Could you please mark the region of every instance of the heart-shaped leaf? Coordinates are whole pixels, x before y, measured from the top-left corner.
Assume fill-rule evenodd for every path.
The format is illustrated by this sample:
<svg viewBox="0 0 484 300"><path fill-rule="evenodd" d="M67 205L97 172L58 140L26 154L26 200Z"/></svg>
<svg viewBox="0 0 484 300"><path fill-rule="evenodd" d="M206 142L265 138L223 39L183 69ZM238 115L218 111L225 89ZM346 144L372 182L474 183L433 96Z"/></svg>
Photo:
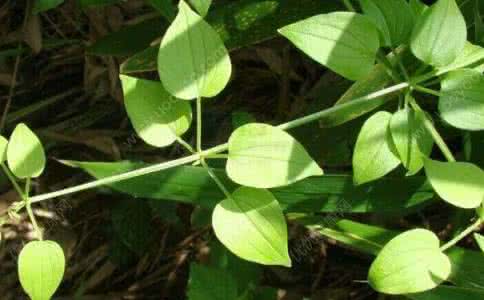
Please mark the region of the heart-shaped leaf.
<svg viewBox="0 0 484 300"><path fill-rule="evenodd" d="M484 171L478 167L470 163L460 162L442 162L426 159L425 162L425 168L426 174L433 188L440 197L447 202L458 207L470 209L471 208L477 208L484 201Z"/></svg>
<svg viewBox="0 0 484 300"><path fill-rule="evenodd" d="M224 89L231 76L231 62L227 51L221 39L211 26L192 10L185 2L181 0L179 4L179 13L168 29L162 40L158 55L158 69L161 80L166 90L179 99L191 100L199 97L214 97Z"/></svg>
<svg viewBox="0 0 484 300"><path fill-rule="evenodd" d="M18 260L18 270L20 282L23 288L32 300L49 300L53 295L62 281L65 267L65 258L62 248L56 243L52 241L33 241L25 245L20 254Z"/></svg>
<svg viewBox="0 0 484 300"><path fill-rule="evenodd" d="M218 239L231 251L236 255L246 260L266 265L272 265L291 266L291 261L288 252L288 247L287 226L283 215L282 210L274 196L268 190L241 187L232 193L231 197L220 202L213 211L212 222L213 228Z"/></svg>
<svg viewBox="0 0 484 300"><path fill-rule="evenodd" d="M314 162L302 145L286 132L276 127L270 125L258 123L251 123L240 127L232 133L228 143L228 149L229 155L226 167L227 173L232 180L242 185L260 188L270 188L288 185L297 181L312 176L318 176L323 174L323 172L316 162Z"/></svg>
<svg viewBox="0 0 484 300"><path fill-rule="evenodd" d="M44 150L40 141L38 138L25 124L21 123L16 126L10 138L7 149L7 160L10 170L19 178L38 177L43 172L46 161Z"/></svg>
<svg viewBox="0 0 484 300"><path fill-rule="evenodd" d="M351 80L358 80L367 76L373 68L377 51L380 45L378 29L368 18L359 14L350 12L334 12L334 13L318 15L289 25L279 29L279 32L288 39L298 48L315 60L339 74Z"/></svg>
<svg viewBox="0 0 484 300"><path fill-rule="evenodd" d="M414 15L407 0L387 0L383 1L379 0L360 0L361 5L365 15L369 16L375 23L380 31L382 45L387 46L398 46L407 42L411 35L414 22Z"/></svg>
<svg viewBox="0 0 484 300"><path fill-rule="evenodd" d="M484 130L484 76L479 71L470 69L462 69L448 73L446 77L442 80L441 96L439 102L439 110L443 119L454 127L467 130Z"/></svg>
<svg viewBox="0 0 484 300"><path fill-rule="evenodd" d="M370 285L377 291L382 293L395 295L422 292L434 288L447 279L451 272L451 263L449 259L440 249L440 242L436 235L431 231L420 229L415 229L403 233L397 236L388 242L380 252L370 268L368 278Z"/></svg>
<svg viewBox="0 0 484 300"><path fill-rule="evenodd" d="M418 18L411 37L411 48L414 55L422 61L430 65L438 67L442 67L452 63L457 58L464 48L467 38L467 29L465 20L459 8L454 0L439 0L433 5L424 11L422 15Z"/></svg>
<svg viewBox="0 0 484 300"><path fill-rule="evenodd" d="M163 147L171 144L189 129L192 119L192 113L190 104L186 101L177 99L172 96L165 90L160 82L145 80L127 76L121 75L121 80L123 88L125 106L129 117L138 135L148 144L158 147Z"/></svg>
<svg viewBox="0 0 484 300"><path fill-rule="evenodd" d="M388 112L382 111L376 113L368 119L367 119L358 136L353 155L353 160L354 180L356 184L361 184L375 180L382 177L394 169L400 164L400 160L394 151L395 148L391 139L391 134L389 129L389 125L392 115Z"/></svg>
<svg viewBox="0 0 484 300"><path fill-rule="evenodd" d="M423 125L420 119L415 117L415 113L408 107L406 107L393 114L390 123L390 128L394 144L400 158L403 164L408 170L408 175L414 175L424 166L424 157L430 156L433 144L433 139Z"/></svg>

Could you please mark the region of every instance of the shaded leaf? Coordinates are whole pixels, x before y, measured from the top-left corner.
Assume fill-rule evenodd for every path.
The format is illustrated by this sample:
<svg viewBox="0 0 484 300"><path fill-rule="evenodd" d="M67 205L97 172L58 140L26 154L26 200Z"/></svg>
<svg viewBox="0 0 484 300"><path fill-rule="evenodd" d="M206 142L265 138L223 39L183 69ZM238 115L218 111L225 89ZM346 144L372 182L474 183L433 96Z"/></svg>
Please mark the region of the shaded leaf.
<svg viewBox="0 0 484 300"><path fill-rule="evenodd" d="M454 299L477 300L484 299L484 290L480 289L472 288L462 288L458 287L442 285L432 290L427 292L406 295L409 299L418 300L431 300Z"/></svg>
<svg viewBox="0 0 484 300"><path fill-rule="evenodd" d="M380 32L382 43L385 46L398 46L401 44L407 43L410 37L414 23L414 15L409 4L406 0L387 0L383 1L379 0L360 0L361 5L365 15L369 16L376 24Z"/></svg>
<svg viewBox="0 0 484 300"><path fill-rule="evenodd" d="M237 183L248 186L260 188L270 188L287 185L308 177L322 175L323 172L316 162L313 161L302 145L286 132L276 127L270 125L258 123L252 123L240 127L232 133L229 139L228 146L228 151L229 155L226 167L227 173L230 178Z"/></svg>
<svg viewBox="0 0 484 300"><path fill-rule="evenodd" d="M200 16L205 17L207 14L212 3L212 0L189 0L189 1L191 4L196 10Z"/></svg>
<svg viewBox="0 0 484 300"><path fill-rule="evenodd" d="M288 247L287 226L282 211L275 197L267 190L242 187L236 190L232 193L231 197L224 200L215 207L212 218L212 225L217 238L231 251L236 255L244 259L254 262L266 265L272 265L291 266L291 261L288 252Z"/></svg>
<svg viewBox="0 0 484 300"><path fill-rule="evenodd" d="M237 295L237 283L234 277L229 273L223 270L198 264L191 264L187 290L188 300L219 300L236 299Z"/></svg>
<svg viewBox="0 0 484 300"><path fill-rule="evenodd" d="M424 157L428 157L431 152L433 144L433 140L431 136L425 128L420 119L416 117L413 111L408 107L405 108L394 113L390 122L390 128L394 144L401 161L408 170L408 175L415 175L424 165Z"/></svg>
<svg viewBox="0 0 484 300"><path fill-rule="evenodd" d="M350 12L337 12L328 14L315 16L278 29L280 33L291 41L294 45L316 61L331 69L335 72L351 80L358 80L368 75L373 67L379 44L378 30L374 24L364 16Z"/></svg>
<svg viewBox="0 0 484 300"><path fill-rule="evenodd" d="M60 5L65 1L63 0L36 0L33 7L32 12L36 14L42 12L52 9Z"/></svg>

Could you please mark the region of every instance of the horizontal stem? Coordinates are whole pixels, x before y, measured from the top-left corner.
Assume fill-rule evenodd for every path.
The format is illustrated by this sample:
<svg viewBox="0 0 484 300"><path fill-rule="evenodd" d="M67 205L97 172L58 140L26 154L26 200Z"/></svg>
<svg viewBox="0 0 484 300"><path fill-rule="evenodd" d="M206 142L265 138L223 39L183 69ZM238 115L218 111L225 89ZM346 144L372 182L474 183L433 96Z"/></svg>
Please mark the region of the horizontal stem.
<svg viewBox="0 0 484 300"><path fill-rule="evenodd" d="M80 185L53 192L35 196L30 199L32 203L40 202L49 199L63 196L87 190L133 178L157 172L171 168L195 162L203 158L226 151L229 145L226 143L189 156L158 164L142 168L121 174L107 177ZM411 85L404 82L353 100L340 105L334 106L328 109L302 117L278 126L281 130L286 130L301 126L346 109L349 107L357 106L361 104L404 89Z"/></svg>

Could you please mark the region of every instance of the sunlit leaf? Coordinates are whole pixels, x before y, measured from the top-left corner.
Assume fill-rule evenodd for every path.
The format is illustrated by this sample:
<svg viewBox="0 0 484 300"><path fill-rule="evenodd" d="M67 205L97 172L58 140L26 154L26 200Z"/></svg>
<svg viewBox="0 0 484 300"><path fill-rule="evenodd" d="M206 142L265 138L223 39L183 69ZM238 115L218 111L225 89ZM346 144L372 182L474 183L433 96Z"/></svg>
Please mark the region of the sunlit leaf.
<svg viewBox="0 0 484 300"><path fill-rule="evenodd" d="M231 62L226 49L221 39L211 26L192 10L185 2L180 0L178 15L168 29L162 40L158 55L158 69L161 80L166 90L176 97L181 99L190 100L199 97L214 97L224 89L231 76Z"/></svg>
<svg viewBox="0 0 484 300"><path fill-rule="evenodd" d="M7 154L8 140L4 137L0 135L0 163L1 163L5 162L7 158Z"/></svg>
<svg viewBox="0 0 484 300"><path fill-rule="evenodd" d="M62 248L56 243L52 241L33 241L25 245L20 254L18 260L18 271L20 282L23 288L32 300L49 300L53 295L62 281L65 267L65 260Z"/></svg>
<svg viewBox="0 0 484 300"><path fill-rule="evenodd" d="M440 249L440 242L437 236L433 232L422 229L414 229L401 234L389 241L380 252L370 268L368 277L370 285L379 292L387 294L403 294L423 292L434 288L447 279L451 272L451 263L449 259Z"/></svg>
<svg viewBox="0 0 484 300"><path fill-rule="evenodd" d="M228 176L234 181L242 185L260 188L270 188L287 185L308 177L322 175L323 172L316 162L312 159L302 145L286 132L276 127L270 125L258 123L251 123L240 127L233 132L229 139L228 146L229 155L226 167Z"/></svg>
<svg viewBox="0 0 484 300"><path fill-rule="evenodd" d="M244 259L254 262L267 265L272 265L291 266L291 261L288 252L288 245L287 226L282 211L275 197L267 190L242 187L233 192L230 198L224 200L215 207L212 218L212 222L213 228L218 239L231 251L236 255Z"/></svg>
<svg viewBox="0 0 484 300"><path fill-rule="evenodd" d="M416 57L428 64L438 67L442 67L452 63L457 58L464 48L467 38L467 30L464 18L459 8L454 0L439 0L423 13L418 19L413 31L411 39L411 48Z"/></svg>
<svg viewBox="0 0 484 300"><path fill-rule="evenodd" d="M315 60L331 69L335 72L351 80L357 80L363 78L368 75L373 67L377 51L380 45L378 31L376 27L367 17L351 12L336 12L334 13L319 15L297 22L279 29L280 33L287 38L298 48Z"/></svg>
<svg viewBox="0 0 484 300"><path fill-rule="evenodd" d="M463 50L458 56L451 64L441 67L437 69L437 75L441 75L453 70L469 67L477 63L477 64L484 61L484 49L480 46L475 45L467 41Z"/></svg>
<svg viewBox="0 0 484 300"><path fill-rule="evenodd" d="M124 95L124 101L127 112L133 126L140 137L148 144L158 147L163 147L172 144L175 140L189 129L192 119L192 113L190 103L186 101L177 99L166 92L160 82L145 80L127 76L121 75L121 79Z"/></svg>
<svg viewBox="0 0 484 300"><path fill-rule="evenodd" d="M361 184L375 180L382 177L394 169L400 164L400 160L396 154L392 143L391 134L389 129L389 125L392 115L386 111L381 111L368 118L362 128L358 136L353 155L353 164L354 180L356 184Z"/></svg>
<svg viewBox="0 0 484 300"><path fill-rule="evenodd" d="M21 123L16 126L10 138L7 150L7 157L8 165L14 175L20 178L37 177L43 172L45 166L46 160L45 154L41 143L39 139L25 124Z"/></svg>
<svg viewBox="0 0 484 300"><path fill-rule="evenodd" d="M470 69L461 69L449 73L442 81L441 96L439 100L439 110L442 118L448 123L457 128L468 130L484 130L484 76L478 71Z"/></svg>
<svg viewBox="0 0 484 300"><path fill-rule="evenodd" d="M474 236L475 239L477 244L478 244L479 248L484 252L484 236L480 235L482 234L475 233Z"/></svg>
<svg viewBox="0 0 484 300"><path fill-rule="evenodd" d="M471 208L477 208L484 201L484 171L478 167L470 163L462 162L441 162L429 159L425 159L425 170L428 178L433 188L440 197L447 202L458 207L470 209Z"/></svg>

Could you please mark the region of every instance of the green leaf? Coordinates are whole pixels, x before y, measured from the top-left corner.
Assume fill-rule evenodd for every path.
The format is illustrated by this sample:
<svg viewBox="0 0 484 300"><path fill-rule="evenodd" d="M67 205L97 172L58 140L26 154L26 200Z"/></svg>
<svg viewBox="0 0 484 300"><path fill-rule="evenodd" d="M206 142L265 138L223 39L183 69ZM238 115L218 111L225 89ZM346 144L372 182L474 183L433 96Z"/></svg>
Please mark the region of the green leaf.
<svg viewBox="0 0 484 300"><path fill-rule="evenodd" d="M8 140L4 137L0 135L0 163L4 163L5 162L7 158L7 154Z"/></svg>
<svg viewBox="0 0 484 300"><path fill-rule="evenodd" d="M474 233L474 238L480 249L484 252L484 236L480 235L482 234Z"/></svg>
<svg viewBox="0 0 484 300"><path fill-rule="evenodd" d="M297 47L313 59L329 68L335 72L351 80L357 80L363 78L368 75L373 68L377 51L379 47L379 35L376 27L367 17L351 12L337 12L328 14L318 15L281 28L279 32L293 43Z"/></svg>
<svg viewBox="0 0 484 300"><path fill-rule="evenodd" d="M212 3L212 0L189 0L189 1L191 4L196 10L200 16L205 17L207 14Z"/></svg>
<svg viewBox="0 0 484 300"><path fill-rule="evenodd" d="M152 216L150 207L147 201L142 201L135 199L121 199L121 201L117 202L111 213L111 221L115 232L124 245L134 252L141 258L149 248L151 242L154 235L154 231L151 225Z"/></svg>
<svg viewBox="0 0 484 300"><path fill-rule="evenodd" d="M65 1L63 0L35 0L35 2L32 11L35 14L37 14L54 8L60 5Z"/></svg>
<svg viewBox="0 0 484 300"><path fill-rule="evenodd" d="M422 1L420 0L410 0L409 3L411 9L415 17L418 17L422 15L423 13L428 7L426 4L422 3Z"/></svg>
<svg viewBox="0 0 484 300"><path fill-rule="evenodd" d="M389 126L392 115L386 111L381 111L368 118L362 128L358 136L353 155L353 162L354 180L356 184L363 184L378 179L382 177L394 169L400 164L400 160L394 152Z"/></svg>
<svg viewBox="0 0 484 300"><path fill-rule="evenodd" d="M473 44L467 41L463 50L454 61L450 64L443 67L438 68L436 75L441 75L453 70L459 69L472 66L476 64L482 63L484 60L484 48Z"/></svg>
<svg viewBox="0 0 484 300"><path fill-rule="evenodd" d="M376 255L383 247L387 243L394 237L398 235L398 232L375 226L360 223L348 220L341 220L335 223L331 228L321 227L320 223L321 217L309 219L303 223L310 229L315 229L323 235L347 245L358 251L373 255ZM452 263L452 272L448 280L458 286L484 289L484 274L482 271L482 265L484 265L484 255L480 252L473 251L457 247L453 247L446 251Z"/></svg>
<svg viewBox="0 0 484 300"><path fill-rule="evenodd" d="M115 32L109 34L99 39L91 46L87 47L86 52L91 55L122 56L131 55L144 49L151 45L149 44L162 35L167 26L166 21L158 15L157 17L146 20L133 25L125 26Z"/></svg>
<svg viewBox="0 0 484 300"><path fill-rule="evenodd" d="M370 285L376 290L381 293L397 295L402 294L422 292L434 288L447 279L451 272L451 263L449 259L440 249L440 242L437 236L433 232L422 229L415 229L403 233L392 239L380 252L372 264L370 268L368 277Z"/></svg>
<svg viewBox="0 0 484 300"><path fill-rule="evenodd" d="M237 283L234 277L229 273L223 270L198 264L191 264L187 290L188 300L218 300L237 299Z"/></svg>
<svg viewBox="0 0 484 300"><path fill-rule="evenodd" d="M148 0L148 4L149 3L162 14L165 18L171 22L173 21L176 15L176 10L174 5L172 1L170 0Z"/></svg>
<svg viewBox="0 0 484 300"><path fill-rule="evenodd" d="M162 40L158 56L158 69L161 80L167 91L177 98L189 100L199 97L214 97L224 89L231 76L231 62L226 49L221 39L211 26L192 10L185 2L180 0L178 15L168 29Z"/></svg>
<svg viewBox="0 0 484 300"><path fill-rule="evenodd" d="M463 69L449 72L446 77L442 80L441 96L439 100L439 109L441 117L448 123L454 127L466 130L484 130L484 76L478 71L470 69Z"/></svg>
<svg viewBox="0 0 484 300"><path fill-rule="evenodd" d="M209 12L205 19L216 31L220 35L226 46L230 51L234 50L270 39L277 35L277 29L281 27L316 14L334 11L339 9L343 9L342 3L338 1L302 0L239 0L237 1L225 1L213 7ZM152 46L140 52L126 60L121 66L121 72L125 74L138 72L153 71L157 70L157 58L159 46ZM153 0L150 2L155 2L158 0Z"/></svg>
<svg viewBox="0 0 484 300"><path fill-rule="evenodd" d="M407 43L410 37L414 23L414 15L407 0L387 0L383 1L379 0L360 0L361 5L364 13L374 21L380 31L382 45L387 46L398 46L401 44Z"/></svg>
<svg viewBox="0 0 484 300"><path fill-rule="evenodd" d="M411 294L405 296L409 298L415 300L429 300L456 299L475 300L479 300L484 299L484 290L480 289L472 288L462 288L458 287L441 285L433 290L421 293Z"/></svg>
<svg viewBox="0 0 484 300"><path fill-rule="evenodd" d="M278 265L290 267L291 263L288 252L288 245L287 226L282 211L275 197L268 190L241 187L232 193L231 197L224 200L215 207L212 218L212 223L214 231L218 239L231 251L236 255L244 259L254 262L266 265Z"/></svg>
<svg viewBox="0 0 484 300"><path fill-rule="evenodd" d="M464 48L467 38L467 30L464 18L459 8L454 0L439 0L423 13L418 19L412 34L411 41L411 48L414 55L424 62L433 66L442 67L452 63L457 58Z"/></svg>
<svg viewBox="0 0 484 300"><path fill-rule="evenodd" d="M311 158L302 145L286 132L276 127L270 125L258 123L252 123L240 127L231 134L228 143L228 159L226 167L227 173L230 178L238 184L259 188L272 188L287 185L311 176L318 176L324 173L315 161Z"/></svg>
<svg viewBox="0 0 484 300"><path fill-rule="evenodd" d="M165 90L160 82L145 80L127 76L121 74L121 80L123 88L125 106L129 117L138 135L147 143L153 146L160 147L164 147L169 145L176 141L177 137L182 135L189 129L192 119L192 113L190 104L186 101L177 99L172 96Z"/></svg>
<svg viewBox="0 0 484 300"><path fill-rule="evenodd" d="M430 201L434 195L430 186L425 183L426 177L396 178L384 178L373 184L355 187L352 183L352 177L348 175L323 175L323 176L307 178L289 186L273 189L273 193L281 204L287 209L294 212L311 212L315 211L328 212L341 212L341 198L347 202L346 211L353 213L360 213L375 212L393 214L411 211ZM224 199L224 195L217 187L204 168L189 166L178 167L125 180L121 182L108 185L115 190L139 198L150 198L159 201L177 201L199 205L207 209L211 209L216 206L219 201ZM126 161L114 162L85 162L63 161L69 165L81 168L97 179L132 171L142 167L147 167L147 164ZM224 170L218 169L211 169L231 192L237 187L227 176Z"/></svg>
<svg viewBox="0 0 484 300"><path fill-rule="evenodd" d="M470 163L460 162L442 162L426 159L425 162L425 168L426 174L432 186L438 195L445 201L458 207L470 209L471 208L477 208L484 201L484 172L478 167Z"/></svg>
<svg viewBox="0 0 484 300"><path fill-rule="evenodd" d="M430 155L433 145L433 140L431 136L425 128L420 119L416 117L414 112L407 106L393 114L390 123L390 128L394 144L401 161L408 170L408 175L415 175L424 165L424 157L428 157Z"/></svg>
<svg viewBox="0 0 484 300"><path fill-rule="evenodd" d="M78 2L81 8L87 8L93 6L104 6L114 4L121 1L122 0L78 0Z"/></svg>
<svg viewBox="0 0 484 300"><path fill-rule="evenodd" d="M45 154L41 143L38 138L25 124L21 123L16 126L10 138L7 150L7 160L10 170L19 178L38 177L43 171L45 166L46 160Z"/></svg>
<svg viewBox="0 0 484 300"><path fill-rule="evenodd" d="M20 282L23 288L32 300L49 300L53 295L59 286L63 277L65 266L65 260L62 248L56 243L52 241L33 241L25 245L20 254L18 260L18 271Z"/></svg>

